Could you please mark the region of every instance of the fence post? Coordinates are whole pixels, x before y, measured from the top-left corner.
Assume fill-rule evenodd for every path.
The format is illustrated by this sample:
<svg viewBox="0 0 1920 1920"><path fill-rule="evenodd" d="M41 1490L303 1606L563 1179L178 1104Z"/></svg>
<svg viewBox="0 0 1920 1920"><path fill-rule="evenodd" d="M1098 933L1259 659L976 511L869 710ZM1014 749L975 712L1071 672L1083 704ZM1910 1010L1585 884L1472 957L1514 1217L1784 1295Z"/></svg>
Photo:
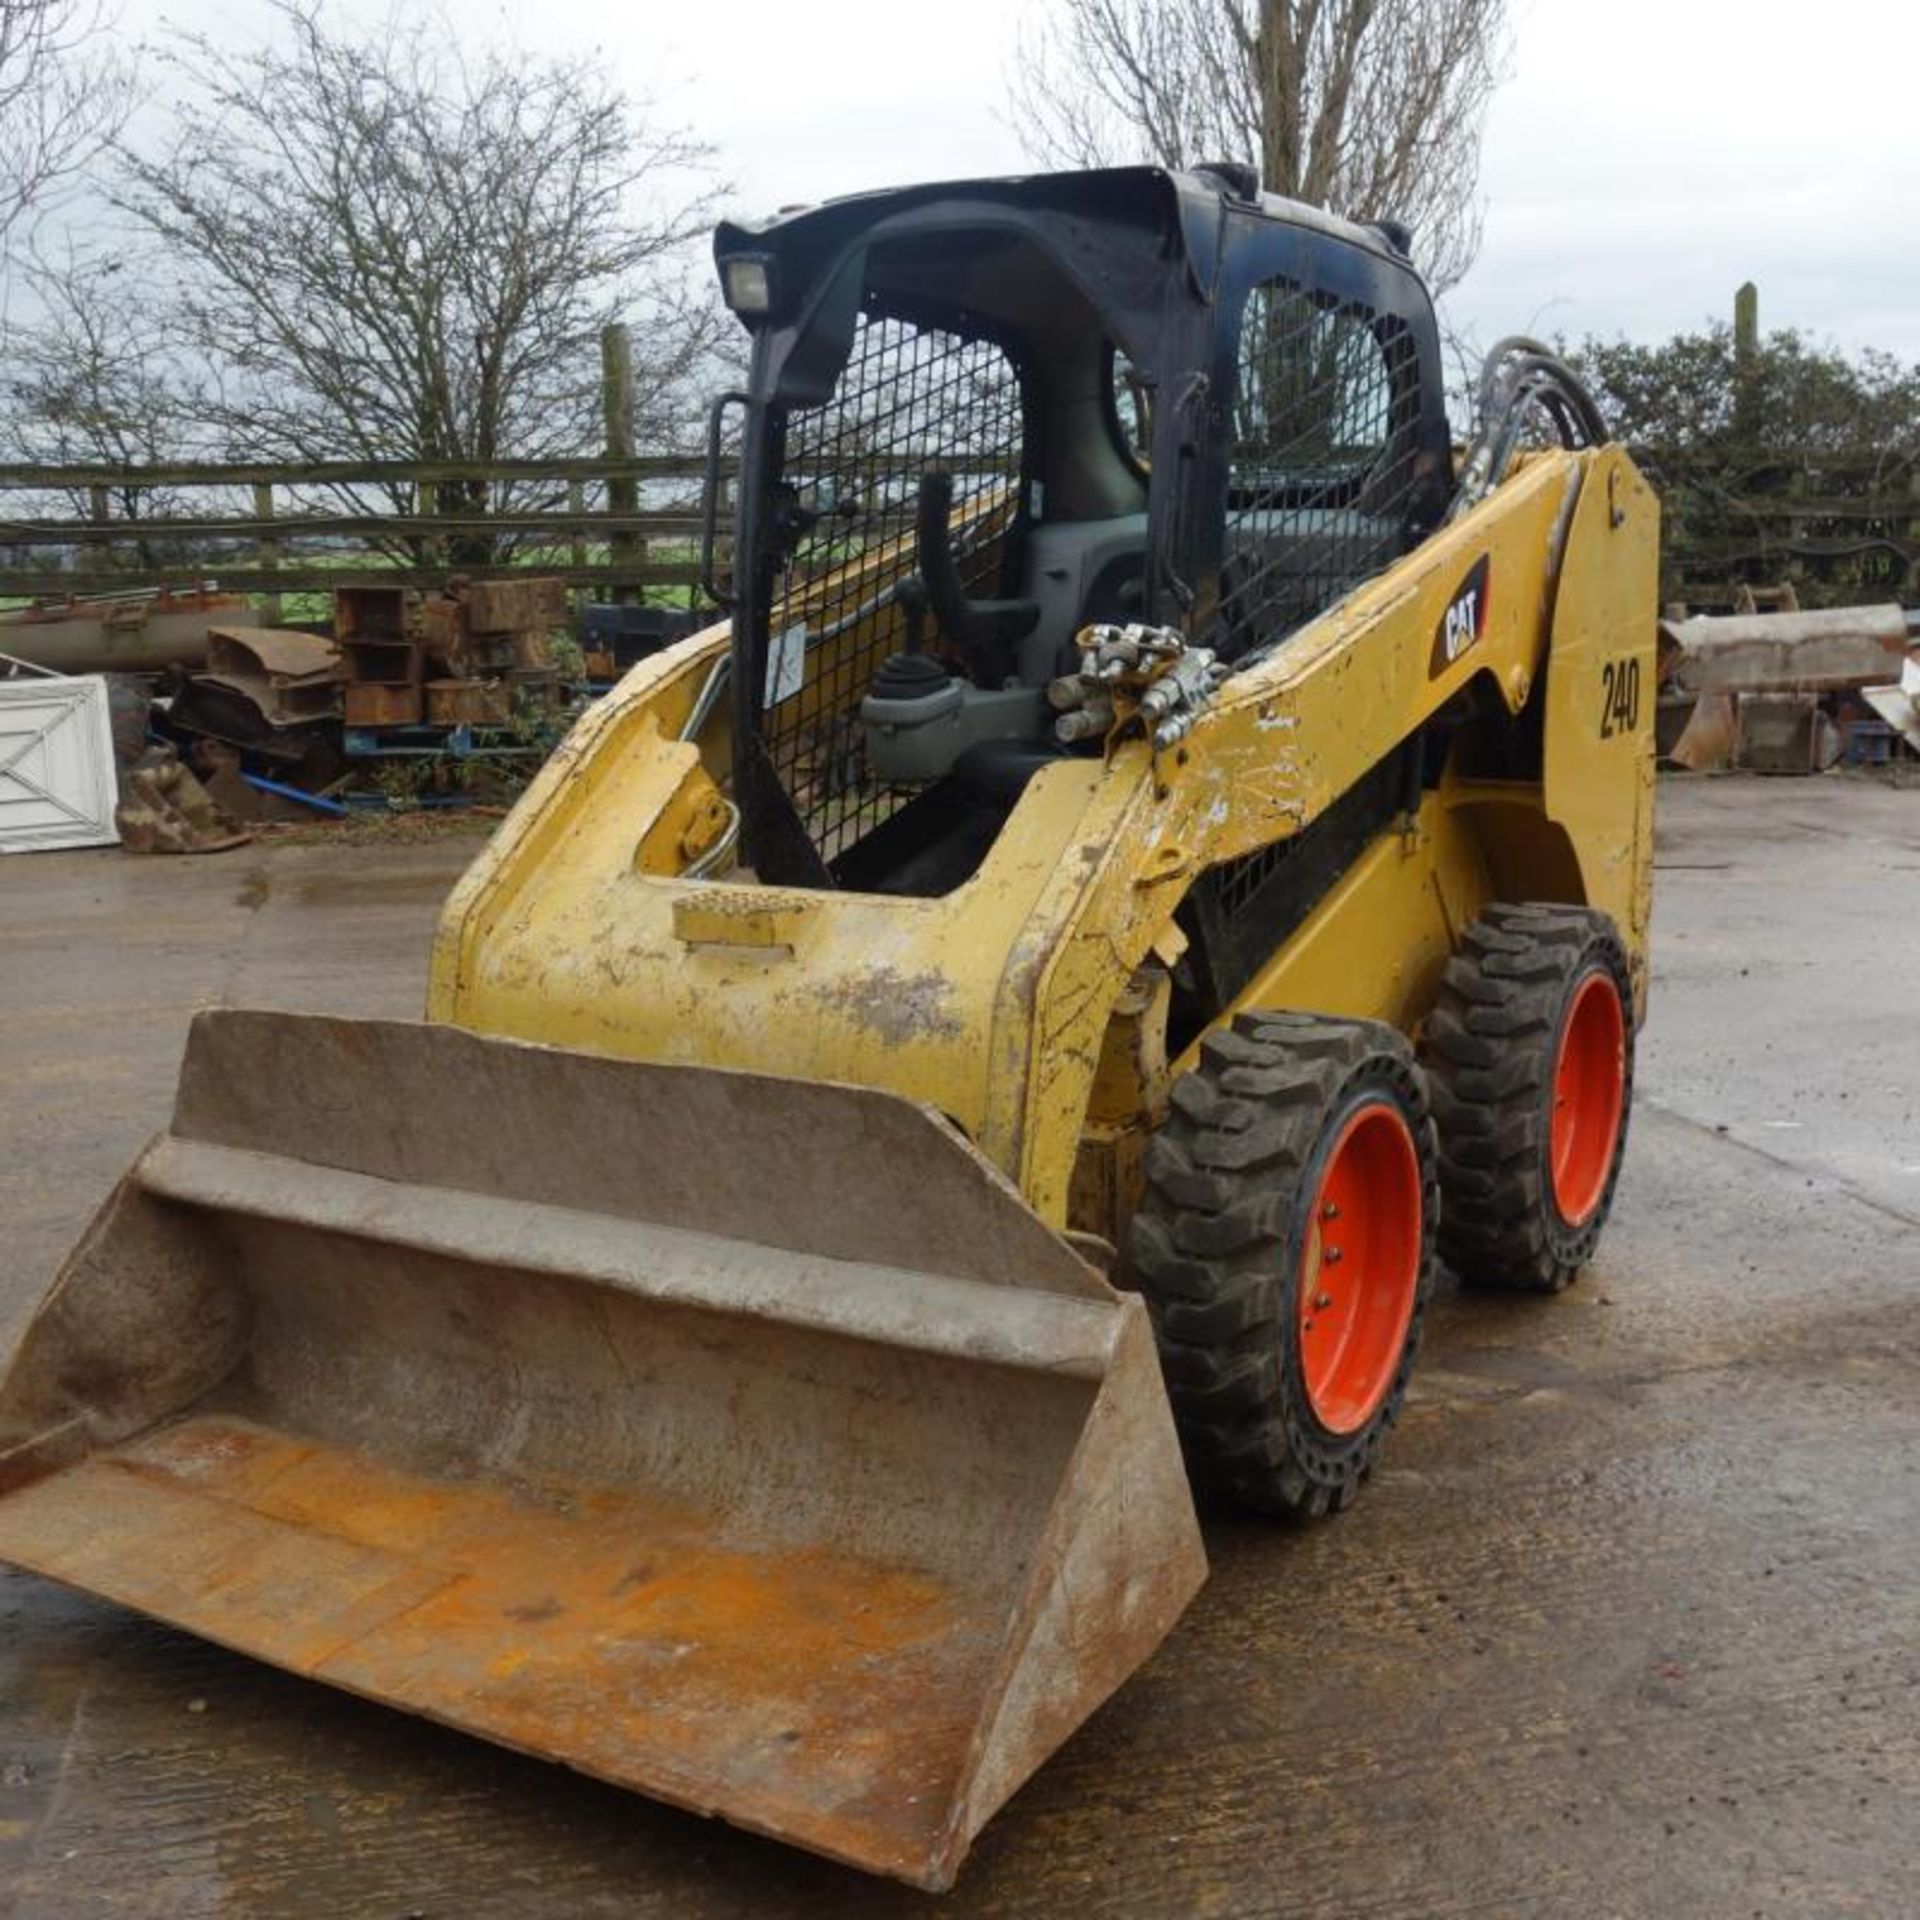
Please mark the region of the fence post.
<svg viewBox="0 0 1920 1920"><path fill-rule="evenodd" d="M1920 586L1920 517L1909 517L1905 530L1907 543L1898 596L1903 600L1911 599ZM1906 491L1910 502L1910 514L1920 515L1920 462L1909 467Z"/></svg>
<svg viewBox="0 0 1920 1920"><path fill-rule="evenodd" d="M256 538L256 558L262 572L277 573L281 557L281 544L277 537L264 533ZM273 488L271 482L255 482L252 489L254 516L258 521L271 521L274 517ZM267 625L276 626L281 623L283 612L282 597L277 591L271 591L264 596L264 618Z"/></svg>
<svg viewBox="0 0 1920 1920"><path fill-rule="evenodd" d="M611 323L602 330L602 402L606 454L612 460L633 459L633 376L630 333L624 323ZM631 513L638 510L637 485L631 478L611 478L607 484L608 511ZM636 564L637 540L630 534L615 532L610 536L609 561L616 570ZM641 597L633 586L615 587L612 598L625 605Z"/></svg>
<svg viewBox="0 0 1920 1920"><path fill-rule="evenodd" d="M1755 365L1759 347L1758 287L1750 280L1736 289L1734 312L1734 420L1736 435L1744 446L1755 438L1754 391Z"/></svg>
<svg viewBox="0 0 1920 1920"><path fill-rule="evenodd" d="M108 487L102 484L92 484L88 489L90 520L104 527L110 521L110 496ZM91 567L110 567L114 564L112 547L105 542L84 550Z"/></svg>
<svg viewBox="0 0 1920 1920"><path fill-rule="evenodd" d="M588 566L584 521L586 510L586 486L584 481L576 477L568 483L568 507L576 522L571 535L570 561L577 574ZM577 583L572 590L571 599L577 616L581 614L590 597L590 588Z"/></svg>

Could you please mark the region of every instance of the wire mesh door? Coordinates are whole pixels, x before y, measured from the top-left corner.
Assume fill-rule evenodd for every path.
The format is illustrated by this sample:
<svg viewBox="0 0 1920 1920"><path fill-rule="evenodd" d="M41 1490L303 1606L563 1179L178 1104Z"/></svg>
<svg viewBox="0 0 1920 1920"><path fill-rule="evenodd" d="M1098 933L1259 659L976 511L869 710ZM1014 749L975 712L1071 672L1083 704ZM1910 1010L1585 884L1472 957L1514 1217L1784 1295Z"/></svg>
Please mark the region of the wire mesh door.
<svg viewBox="0 0 1920 1920"><path fill-rule="evenodd" d="M904 621L893 590L915 567L915 527L920 481L933 470L953 477L952 544L962 585L971 592L992 591L1006 562L1023 464L1024 420L1020 373L995 342L872 312L862 315L847 364L829 401L787 415L781 482L805 529L774 592L761 729L765 752L823 860L830 863L900 807L908 793L876 780L867 764L859 709L878 668L904 641Z"/></svg>
<svg viewBox="0 0 1920 1920"><path fill-rule="evenodd" d="M1412 338L1399 321L1275 278L1252 289L1243 315L1231 437L1222 590L1230 657L1241 657L1265 648L1319 613L1404 551L1419 472L1417 354Z"/></svg>
<svg viewBox="0 0 1920 1920"><path fill-rule="evenodd" d="M1406 551L1421 483L1418 358L1414 339L1399 320L1276 278L1252 288L1243 314L1229 448L1228 495L1221 579L1226 658L1257 657ZM1232 945L1228 928L1259 919L1285 867L1301 855L1302 841L1287 837L1212 870L1205 878L1203 911L1219 924L1213 944Z"/></svg>

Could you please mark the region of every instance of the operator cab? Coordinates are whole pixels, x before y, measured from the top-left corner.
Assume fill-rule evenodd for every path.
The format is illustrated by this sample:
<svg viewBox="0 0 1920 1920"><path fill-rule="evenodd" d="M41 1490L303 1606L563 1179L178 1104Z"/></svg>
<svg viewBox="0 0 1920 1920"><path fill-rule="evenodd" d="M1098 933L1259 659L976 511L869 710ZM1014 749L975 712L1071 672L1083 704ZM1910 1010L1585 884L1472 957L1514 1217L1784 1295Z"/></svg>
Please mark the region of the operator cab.
<svg viewBox="0 0 1920 1920"><path fill-rule="evenodd" d="M724 289L756 340L746 414L733 574L735 790L748 865L771 882L939 894L971 874L1033 774L1063 754L1047 690L1077 668L1076 634L1093 622L1175 625L1231 663L1254 658L1401 553L1439 519L1450 463L1431 305L1392 237L1255 195L1237 169L1184 176L1133 169L912 189L834 203L759 227L723 226L715 243Z"/></svg>

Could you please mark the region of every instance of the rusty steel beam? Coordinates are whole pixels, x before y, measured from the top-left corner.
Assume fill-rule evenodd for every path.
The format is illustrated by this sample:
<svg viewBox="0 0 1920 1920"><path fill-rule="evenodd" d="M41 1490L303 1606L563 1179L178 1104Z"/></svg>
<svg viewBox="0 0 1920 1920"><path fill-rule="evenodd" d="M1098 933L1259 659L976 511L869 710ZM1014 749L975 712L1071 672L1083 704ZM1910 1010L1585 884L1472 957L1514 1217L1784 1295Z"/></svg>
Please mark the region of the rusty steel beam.
<svg viewBox="0 0 1920 1920"><path fill-rule="evenodd" d="M1695 693L1821 692L1847 690L1896 677L1904 660L1920 657L1908 613L1896 604L1868 607L1696 617L1680 622L1661 622L1663 681L1677 690Z"/></svg>

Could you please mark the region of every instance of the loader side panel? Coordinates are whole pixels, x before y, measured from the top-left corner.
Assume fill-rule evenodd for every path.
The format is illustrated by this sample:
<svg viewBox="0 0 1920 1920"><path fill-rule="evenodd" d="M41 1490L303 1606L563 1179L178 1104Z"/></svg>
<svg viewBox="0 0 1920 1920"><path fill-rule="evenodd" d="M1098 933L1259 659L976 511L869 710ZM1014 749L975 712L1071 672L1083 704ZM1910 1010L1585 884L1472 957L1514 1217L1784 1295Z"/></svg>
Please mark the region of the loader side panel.
<svg viewBox="0 0 1920 1920"><path fill-rule="evenodd" d="M1657 499L1624 450L1609 447L1592 457L1569 528L1554 603L1546 667L1544 781L1547 817L1564 829L1578 862L1586 902L1612 916L1628 948L1635 988L1636 1017L1644 1017L1651 896L1659 514Z"/></svg>

